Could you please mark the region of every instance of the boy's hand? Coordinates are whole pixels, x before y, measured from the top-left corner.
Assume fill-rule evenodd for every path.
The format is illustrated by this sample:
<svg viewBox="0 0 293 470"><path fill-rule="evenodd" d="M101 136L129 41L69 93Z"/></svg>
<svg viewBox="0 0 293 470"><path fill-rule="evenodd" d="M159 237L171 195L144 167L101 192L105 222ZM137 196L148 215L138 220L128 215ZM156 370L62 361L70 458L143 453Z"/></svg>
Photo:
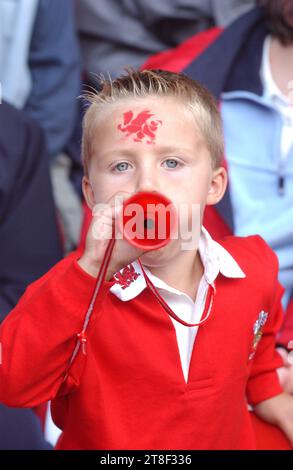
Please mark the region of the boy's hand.
<svg viewBox="0 0 293 470"><path fill-rule="evenodd" d="M254 406L254 410L257 415L264 420L281 428L287 437L293 448L293 397L285 392L272 398L265 400Z"/></svg>
<svg viewBox="0 0 293 470"><path fill-rule="evenodd" d="M97 277L100 268L102 263L107 246L112 236L112 231L115 218L121 214L123 207L123 201L133 194L118 192L102 208L102 205L93 211L94 215L87 234L84 252L78 262L82 269L92 276ZM106 276L106 280L110 280L115 273L135 260L146 251L135 247L125 240L121 239L116 239Z"/></svg>

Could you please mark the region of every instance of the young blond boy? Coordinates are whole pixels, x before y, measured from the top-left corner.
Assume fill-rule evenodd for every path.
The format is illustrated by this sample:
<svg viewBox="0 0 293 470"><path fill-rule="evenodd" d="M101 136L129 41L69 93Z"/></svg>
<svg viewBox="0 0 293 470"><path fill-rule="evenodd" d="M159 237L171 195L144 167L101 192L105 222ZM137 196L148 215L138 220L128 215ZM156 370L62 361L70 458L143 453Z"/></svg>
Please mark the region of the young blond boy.
<svg viewBox="0 0 293 470"><path fill-rule="evenodd" d="M277 280L278 264L274 254L260 237L228 237L217 244L201 226L198 248L183 250L180 235L162 248L146 252L133 246L123 239L117 239L104 283L85 331L81 338L85 318L115 219L121 209L114 201L117 194L123 199L142 190L163 193L177 206L200 206L200 221L206 204L217 204L226 189L226 171L221 165L223 145L220 117L215 102L209 93L197 83L182 75L150 70L140 72L132 71L112 82L103 82L101 93L90 95L91 104L84 118L83 153L85 173L82 191L91 210L98 204L107 203L103 210L96 210L88 233L84 252L74 252L31 286L1 327L2 356L0 400L11 406L32 407L49 400L53 401L53 419L63 431L57 445L57 449L252 449L256 446L247 402L263 420L279 425L293 444L293 398L282 391L276 372L283 361L275 351L275 334L282 320L281 299L283 291ZM147 286L138 257L146 274L174 312L184 321L196 325L208 307L210 319L199 326L187 327L170 317ZM80 340L82 345L71 363L73 351Z"/></svg>

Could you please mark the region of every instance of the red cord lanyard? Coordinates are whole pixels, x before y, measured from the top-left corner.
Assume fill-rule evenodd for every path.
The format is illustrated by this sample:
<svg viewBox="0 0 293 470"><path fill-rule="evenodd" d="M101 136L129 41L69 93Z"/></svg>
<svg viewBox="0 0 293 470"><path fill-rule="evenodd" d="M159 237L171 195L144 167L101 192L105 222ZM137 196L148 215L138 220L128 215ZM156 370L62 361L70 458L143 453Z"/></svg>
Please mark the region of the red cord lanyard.
<svg viewBox="0 0 293 470"><path fill-rule="evenodd" d="M145 272L140 259L137 259L139 263L145 279L147 285L153 293L159 302L169 315L179 322L185 326L190 327L199 326L206 322L209 319L213 303L214 297L215 289L211 284L209 286L205 303L205 307L203 313L199 322L194 324L190 324L179 318L173 311L165 301L159 293Z"/></svg>
<svg viewBox="0 0 293 470"><path fill-rule="evenodd" d="M87 327L96 301L102 285L105 279L111 256L115 242L114 236L108 243L105 253L97 278L94 291L86 314L82 330L77 336L78 340L70 360L68 368L71 365L77 355L80 347L85 355L85 346L87 341L86 332ZM139 258L138 259L141 268L147 285L151 291L155 296L161 305L170 316L185 326L190 327L199 326L206 322L210 317L214 299L215 289L212 285L209 285L204 310L201 319L198 323L190 324L179 318L173 311L161 296L145 272L143 267Z"/></svg>
<svg viewBox="0 0 293 470"><path fill-rule="evenodd" d="M93 309L102 285L105 279L111 256L115 243L115 239L116 238L112 237L109 242L106 249L104 256L96 281L94 291L89 304L83 325L82 331L77 335L78 341L73 352L69 362L68 369L72 363L77 355L81 345L83 354L86 354L85 348L87 340L86 331ZM68 377L66 373L64 380Z"/></svg>

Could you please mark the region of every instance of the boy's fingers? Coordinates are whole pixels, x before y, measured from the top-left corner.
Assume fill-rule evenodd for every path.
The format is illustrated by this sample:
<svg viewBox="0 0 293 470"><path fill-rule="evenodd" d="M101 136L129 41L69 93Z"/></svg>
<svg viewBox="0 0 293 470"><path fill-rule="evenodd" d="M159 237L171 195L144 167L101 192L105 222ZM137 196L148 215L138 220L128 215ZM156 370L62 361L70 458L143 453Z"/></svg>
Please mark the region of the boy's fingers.
<svg viewBox="0 0 293 470"><path fill-rule="evenodd" d="M107 205L114 208L115 204L121 205L124 201L134 194L134 193L118 191L118 192L113 195L107 202L106 205Z"/></svg>
<svg viewBox="0 0 293 470"><path fill-rule="evenodd" d="M110 218L114 218L118 216L117 215L121 213L123 205L123 202L130 197L133 193L129 193L123 192L120 191L115 194L107 203L103 204L102 203L96 204L92 210L92 216L95 217L99 217L106 216Z"/></svg>
<svg viewBox="0 0 293 470"><path fill-rule="evenodd" d="M94 222L94 223L92 227L92 235L94 239L110 239L112 235L112 224L109 224L107 220L103 220L99 219Z"/></svg>

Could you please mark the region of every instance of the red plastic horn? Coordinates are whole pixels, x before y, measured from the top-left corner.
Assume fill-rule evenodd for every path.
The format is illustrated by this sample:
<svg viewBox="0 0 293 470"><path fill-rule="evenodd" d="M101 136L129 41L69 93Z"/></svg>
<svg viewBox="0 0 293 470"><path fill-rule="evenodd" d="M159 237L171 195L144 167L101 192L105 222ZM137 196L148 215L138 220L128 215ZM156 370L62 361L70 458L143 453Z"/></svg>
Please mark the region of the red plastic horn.
<svg viewBox="0 0 293 470"><path fill-rule="evenodd" d="M124 201L122 215L120 221L120 227L124 237L130 243L135 246L147 250L151 250L160 248L166 245L169 241L177 226L177 212L172 202L165 196L157 192L139 192Z"/></svg>

